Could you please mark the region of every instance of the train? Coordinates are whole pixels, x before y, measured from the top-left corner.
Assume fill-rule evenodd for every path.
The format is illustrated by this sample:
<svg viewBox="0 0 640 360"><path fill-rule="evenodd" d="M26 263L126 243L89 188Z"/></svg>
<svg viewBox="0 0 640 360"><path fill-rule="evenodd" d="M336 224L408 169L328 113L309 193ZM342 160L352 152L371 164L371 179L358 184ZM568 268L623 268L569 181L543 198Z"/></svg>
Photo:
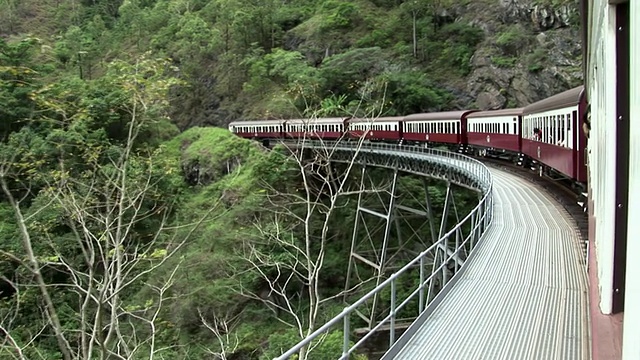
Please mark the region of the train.
<svg viewBox="0 0 640 360"><path fill-rule="evenodd" d="M367 118L347 117L234 121L228 125L230 131L240 137L261 141L267 146L274 141L299 138L350 141L363 138L370 142L381 142L430 147L438 147L474 156L502 158L539 172L540 176L548 176L569 181L576 194L584 193L587 184L586 137L583 129L587 107L583 86L579 86L523 107L484 111L478 110L462 110L411 114L404 116L379 117L371 119Z"/></svg>

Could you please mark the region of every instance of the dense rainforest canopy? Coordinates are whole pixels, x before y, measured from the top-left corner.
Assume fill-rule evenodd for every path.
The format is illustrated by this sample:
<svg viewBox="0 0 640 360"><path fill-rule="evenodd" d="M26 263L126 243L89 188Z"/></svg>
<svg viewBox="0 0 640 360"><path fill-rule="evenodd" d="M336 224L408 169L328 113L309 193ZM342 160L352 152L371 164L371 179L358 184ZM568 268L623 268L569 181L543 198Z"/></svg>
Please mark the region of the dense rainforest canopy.
<svg viewBox="0 0 640 360"><path fill-rule="evenodd" d="M342 300L356 297L374 285L366 282L343 297L359 180L357 172L345 164L329 169L319 153L312 165L281 147L271 152L254 143L232 136L223 126L233 119L347 115L381 116L471 107L488 108L522 105L580 83L576 13L572 1L470 1L284 0L8 0L0 2L0 335L0 359L178 358L270 359L299 340L343 308ZM340 350L342 334L336 330L309 354L310 359L329 359ZM460 190L455 193L461 216L477 203L477 194ZM401 186L419 199L425 196L420 180L403 176ZM384 192L390 174L373 171L371 193ZM433 180L429 189L436 211L443 208L444 193ZM408 228L419 229L425 224L416 219Z"/></svg>

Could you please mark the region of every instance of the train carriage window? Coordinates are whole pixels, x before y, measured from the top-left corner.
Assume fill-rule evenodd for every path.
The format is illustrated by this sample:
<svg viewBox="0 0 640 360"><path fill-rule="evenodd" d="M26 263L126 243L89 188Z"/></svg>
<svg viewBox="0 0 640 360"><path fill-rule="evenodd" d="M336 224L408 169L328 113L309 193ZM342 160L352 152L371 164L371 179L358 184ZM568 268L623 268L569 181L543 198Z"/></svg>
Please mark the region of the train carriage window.
<svg viewBox="0 0 640 360"><path fill-rule="evenodd" d="M553 127L554 131L552 139L551 139L554 144L557 145L560 139L559 138L561 130L560 127L559 115L554 115L553 118Z"/></svg>
<svg viewBox="0 0 640 360"><path fill-rule="evenodd" d="M567 124L563 113L561 116L560 114L560 138L558 139L560 147L561 146L566 147L566 140L568 136L568 133L566 128Z"/></svg>

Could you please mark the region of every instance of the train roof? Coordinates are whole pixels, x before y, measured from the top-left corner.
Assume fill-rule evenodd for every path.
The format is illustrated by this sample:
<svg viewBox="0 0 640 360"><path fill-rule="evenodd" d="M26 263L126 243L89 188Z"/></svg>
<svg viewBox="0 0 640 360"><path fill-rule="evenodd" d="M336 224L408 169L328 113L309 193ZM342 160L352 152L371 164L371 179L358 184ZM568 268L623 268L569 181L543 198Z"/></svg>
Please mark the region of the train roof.
<svg viewBox="0 0 640 360"><path fill-rule="evenodd" d="M529 105L525 107L523 113L528 114L536 113L553 110L576 105L580 103L583 95L584 86L581 86L568 90Z"/></svg>
<svg viewBox="0 0 640 360"><path fill-rule="evenodd" d="M228 126L248 126L248 125L252 126L259 125L275 125L282 124L282 123L287 120L279 119L275 119L277 120L251 120L235 121L231 122Z"/></svg>
<svg viewBox="0 0 640 360"><path fill-rule="evenodd" d="M319 118L297 119L293 119L285 120L287 124L331 124L342 123L348 118L335 117L333 118Z"/></svg>
<svg viewBox="0 0 640 360"><path fill-rule="evenodd" d="M426 113L412 114L404 117L403 121L407 122L412 121L427 121L450 120L459 120L466 115L477 110L461 110L457 111L450 111L442 112Z"/></svg>
<svg viewBox="0 0 640 360"><path fill-rule="evenodd" d="M386 116L388 117L367 118L351 118L348 123L363 123L361 122L369 123L373 122L374 123L381 122L398 121L402 121L404 117L402 116Z"/></svg>
<svg viewBox="0 0 640 360"><path fill-rule="evenodd" d="M475 118L481 118L499 116L522 116L524 108L522 107L520 108L514 108L506 109L492 110L473 112L467 116L468 119Z"/></svg>

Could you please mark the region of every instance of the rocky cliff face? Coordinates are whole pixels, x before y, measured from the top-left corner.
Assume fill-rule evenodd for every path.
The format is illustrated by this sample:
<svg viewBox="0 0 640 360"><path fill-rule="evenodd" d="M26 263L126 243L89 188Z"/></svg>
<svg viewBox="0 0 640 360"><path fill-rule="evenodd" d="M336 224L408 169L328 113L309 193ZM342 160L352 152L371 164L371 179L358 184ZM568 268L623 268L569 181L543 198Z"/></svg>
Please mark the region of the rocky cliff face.
<svg viewBox="0 0 640 360"><path fill-rule="evenodd" d="M467 79L466 90L468 96L460 99L459 106L464 107L474 104L481 109L495 109L517 106L525 106L531 103L581 84L582 80L581 63L581 41L578 23L579 19L576 0L560 5L545 5L535 0L497 0L498 6L489 6L484 1L472 1L466 7L456 10L461 14L458 19L466 19L485 31L485 41L478 47L471 60L472 70Z"/></svg>

